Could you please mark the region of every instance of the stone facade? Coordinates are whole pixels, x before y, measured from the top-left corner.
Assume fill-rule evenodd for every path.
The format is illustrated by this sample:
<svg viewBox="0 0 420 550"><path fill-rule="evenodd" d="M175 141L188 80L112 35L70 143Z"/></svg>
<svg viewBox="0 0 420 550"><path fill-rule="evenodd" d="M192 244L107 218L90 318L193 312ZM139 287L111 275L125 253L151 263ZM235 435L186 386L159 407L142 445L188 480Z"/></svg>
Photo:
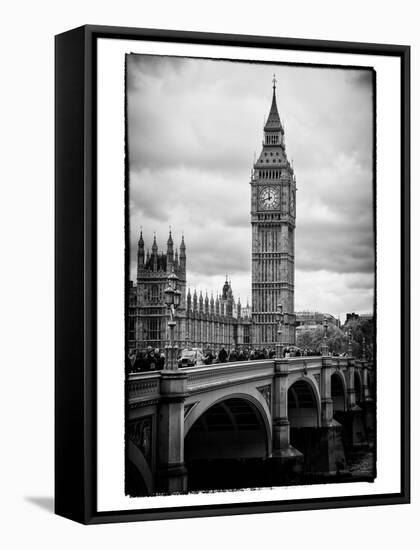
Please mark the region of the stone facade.
<svg viewBox="0 0 420 550"><path fill-rule="evenodd" d="M276 309L278 304L283 305L284 325L282 329L282 340L284 345L295 345L294 285L296 194L296 180L293 168L287 157L284 136L284 129L279 116L276 101L276 82L274 78L272 103L268 119L264 127L264 137L260 156L254 164L251 176L252 271L252 339L255 346L273 347L277 339Z"/></svg>
<svg viewBox="0 0 420 550"><path fill-rule="evenodd" d="M299 312L295 312L296 318L296 327L301 329L312 328L316 328L316 327L324 324L324 320L327 319L327 323L330 325L334 325L340 328L340 319L336 318L332 315L328 313L324 313L316 311L301 311Z"/></svg>
<svg viewBox="0 0 420 550"><path fill-rule="evenodd" d="M179 249L174 251L174 242L170 231L165 254L159 252L155 236L152 247L152 252L145 253L145 247L142 232L138 242L137 265L137 284L129 283L128 349L143 349L150 345L155 348L163 349L168 341L168 327L169 315L165 302L164 290L168 285L168 277L173 272L178 276L181 301L176 313L175 341L179 347L189 346L203 348L208 344L217 350L223 345L228 348L240 345L249 346L251 341L251 319L249 306L242 308L240 301L235 302L230 281L226 278L222 293L218 296L199 293L186 290L187 278L186 264L187 260L185 243L183 236Z"/></svg>

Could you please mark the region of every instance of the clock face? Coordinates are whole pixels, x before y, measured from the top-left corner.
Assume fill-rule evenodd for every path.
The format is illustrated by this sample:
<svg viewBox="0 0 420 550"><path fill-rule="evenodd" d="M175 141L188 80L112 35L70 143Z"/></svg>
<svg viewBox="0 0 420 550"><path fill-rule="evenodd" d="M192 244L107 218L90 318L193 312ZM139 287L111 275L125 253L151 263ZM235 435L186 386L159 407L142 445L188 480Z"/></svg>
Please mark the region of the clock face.
<svg viewBox="0 0 420 550"><path fill-rule="evenodd" d="M279 192L277 188L271 187L265 187L260 191L259 203L261 208L266 209L276 209L279 205Z"/></svg>

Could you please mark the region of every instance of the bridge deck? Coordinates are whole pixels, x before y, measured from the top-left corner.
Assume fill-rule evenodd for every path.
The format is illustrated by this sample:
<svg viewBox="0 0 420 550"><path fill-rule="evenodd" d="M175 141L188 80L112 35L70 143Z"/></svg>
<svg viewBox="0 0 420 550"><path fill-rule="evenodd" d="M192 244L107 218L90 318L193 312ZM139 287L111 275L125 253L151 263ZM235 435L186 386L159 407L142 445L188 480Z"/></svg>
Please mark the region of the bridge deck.
<svg viewBox="0 0 420 550"><path fill-rule="evenodd" d="M192 394L210 390L226 384L239 384L271 378L274 374L276 359L263 359L261 360L224 363L180 368L180 371L187 375L187 392ZM128 394L130 404L155 400L160 398L161 371L130 373L127 379ZM281 360L289 373L308 372L313 374L321 369L322 361L322 356L312 357L293 357ZM345 371L350 359L346 357L331 357L331 365L334 370L338 368ZM356 367L362 366L356 360Z"/></svg>

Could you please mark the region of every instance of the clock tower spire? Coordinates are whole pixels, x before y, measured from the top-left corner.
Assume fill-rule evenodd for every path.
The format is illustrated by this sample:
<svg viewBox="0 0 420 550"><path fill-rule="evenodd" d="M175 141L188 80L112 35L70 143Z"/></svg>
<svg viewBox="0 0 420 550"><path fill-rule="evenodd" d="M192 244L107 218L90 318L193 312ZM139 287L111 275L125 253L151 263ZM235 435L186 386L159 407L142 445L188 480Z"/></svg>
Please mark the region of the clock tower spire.
<svg viewBox="0 0 420 550"><path fill-rule="evenodd" d="M282 329L282 344L287 345L295 345L294 287L294 240L296 213L295 208L295 199L296 187L294 170L287 157L284 136L284 129L278 112L276 96L277 81L274 74L273 81L273 93L270 111L264 126L264 136L260 155L254 164L251 179L252 270L252 319L253 323L252 336L253 344L258 347L274 347L277 339L277 328L276 315L277 305L282 304L284 314L284 325Z"/></svg>

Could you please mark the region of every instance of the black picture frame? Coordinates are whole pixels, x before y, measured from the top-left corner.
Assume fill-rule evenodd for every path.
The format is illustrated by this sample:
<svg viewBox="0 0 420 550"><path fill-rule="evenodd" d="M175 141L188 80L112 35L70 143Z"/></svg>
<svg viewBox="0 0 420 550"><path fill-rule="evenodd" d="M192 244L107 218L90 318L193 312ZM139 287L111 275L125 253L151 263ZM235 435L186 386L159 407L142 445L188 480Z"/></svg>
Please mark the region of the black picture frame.
<svg viewBox="0 0 420 550"><path fill-rule="evenodd" d="M58 35L55 39L55 128L56 136L55 159L55 454L55 513L85 524L227 515L409 503L410 499L410 46L206 33L149 29L96 26L87 25ZM96 316L97 299L96 290L97 265L96 192L97 169L96 165L97 69L97 42L99 38L157 41L212 45L377 55L397 57L401 65L401 305L401 491L397 493L358 496L229 504L98 512L96 498L97 491L96 444L97 427Z"/></svg>

